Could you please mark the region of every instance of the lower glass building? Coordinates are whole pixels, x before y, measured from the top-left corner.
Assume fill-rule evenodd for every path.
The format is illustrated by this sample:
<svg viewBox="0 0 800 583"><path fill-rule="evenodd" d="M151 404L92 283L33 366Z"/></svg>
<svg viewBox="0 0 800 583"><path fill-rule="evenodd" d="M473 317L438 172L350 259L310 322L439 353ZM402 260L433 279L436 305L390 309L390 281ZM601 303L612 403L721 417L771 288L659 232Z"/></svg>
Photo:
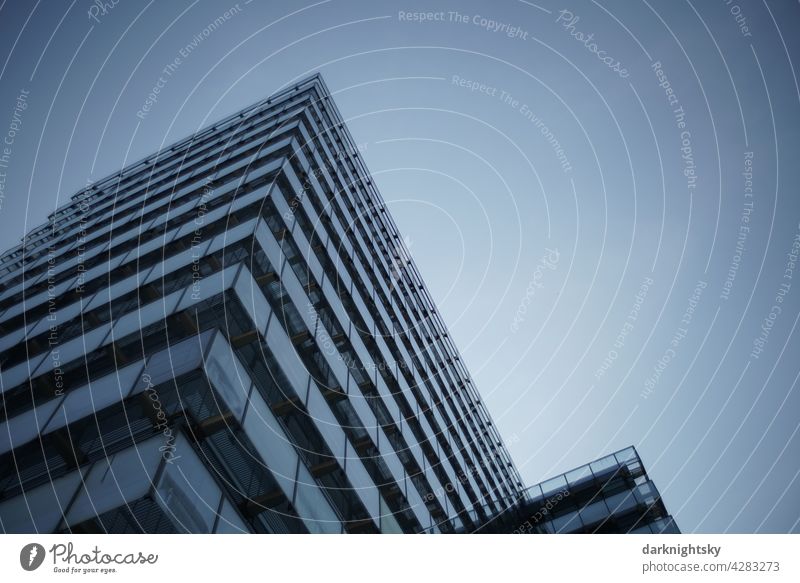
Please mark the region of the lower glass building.
<svg viewBox="0 0 800 583"><path fill-rule="evenodd" d="M2 532L214 533L219 532L300 533L475 532L513 523L534 508L536 496L526 489L321 77L314 75L81 191L0 258L0 525ZM646 475L626 458L633 496L646 496ZM562 531L560 517L535 523L534 532ZM615 514L608 527L636 529ZM617 494L593 481L607 503Z"/></svg>
<svg viewBox="0 0 800 583"><path fill-rule="evenodd" d="M615 533L657 534L679 533L677 526L667 511L658 491L650 479L634 447L629 447L526 489L516 501L509 504L509 508L478 527L475 532L527 534Z"/></svg>

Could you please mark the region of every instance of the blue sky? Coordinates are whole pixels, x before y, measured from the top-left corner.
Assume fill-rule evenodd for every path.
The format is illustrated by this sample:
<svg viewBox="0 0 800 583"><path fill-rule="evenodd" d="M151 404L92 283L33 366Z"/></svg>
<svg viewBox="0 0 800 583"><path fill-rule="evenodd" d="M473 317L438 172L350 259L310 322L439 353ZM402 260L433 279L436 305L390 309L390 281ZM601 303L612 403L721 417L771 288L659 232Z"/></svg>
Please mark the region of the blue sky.
<svg viewBox="0 0 800 583"><path fill-rule="evenodd" d="M53 4L6 1L0 7L0 132L12 141L0 162L0 247L7 248L83 186L315 71L322 72L526 482L533 483L634 443L684 532L797 532L800 515L797 325L800 306L800 273L794 265L800 233L798 163L800 96L797 80L799 5L788 2L536 2L257 2L244 2L121 2L102 11L89 1ZM145 114L137 116L161 78L158 95Z"/></svg>

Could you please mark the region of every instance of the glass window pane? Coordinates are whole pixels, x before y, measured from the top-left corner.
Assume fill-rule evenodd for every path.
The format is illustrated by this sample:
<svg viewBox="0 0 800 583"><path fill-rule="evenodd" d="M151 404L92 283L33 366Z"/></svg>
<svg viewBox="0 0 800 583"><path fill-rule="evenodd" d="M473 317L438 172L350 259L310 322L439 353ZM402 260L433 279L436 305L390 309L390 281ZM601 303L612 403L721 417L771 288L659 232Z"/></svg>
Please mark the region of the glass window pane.
<svg viewBox="0 0 800 583"><path fill-rule="evenodd" d="M348 458L346 468L346 474L356 493L359 497L369 513L378 525L379 524L380 506L379 499L380 495L374 483L364 467L358 455L350 448L348 448Z"/></svg>
<svg viewBox="0 0 800 583"><path fill-rule="evenodd" d="M381 496L380 503L380 528L381 532L385 534L389 533L394 534L402 534L403 531L393 514L390 508L386 504Z"/></svg>
<svg viewBox="0 0 800 583"><path fill-rule="evenodd" d="M243 424L244 431L280 486L287 498L291 500L293 495L295 473L298 461L298 457L294 448L290 443L274 415L257 392L253 392L246 411Z"/></svg>
<svg viewBox="0 0 800 583"><path fill-rule="evenodd" d="M301 396L305 396L310 378L309 374L277 318L273 318L267 328L266 341L269 348L275 356L276 360L280 363L280 367L296 394Z"/></svg>
<svg viewBox="0 0 800 583"><path fill-rule="evenodd" d="M403 465L390 443L388 439L381 429L378 443L379 447L379 452L390 471L395 481L401 489L405 478L405 470Z"/></svg>
<svg viewBox="0 0 800 583"><path fill-rule="evenodd" d="M242 266L241 270L237 278L235 289L243 307L248 313L259 333L264 334L269 318L272 311L266 299L253 278L249 270L246 266Z"/></svg>
<svg viewBox="0 0 800 583"><path fill-rule="evenodd" d="M221 492L201 460L197 457L188 441L179 433L174 443L175 456L167 461L161 474L154 497L165 513L172 521L179 532L196 533L208 533L212 530L221 497Z"/></svg>
<svg viewBox="0 0 800 583"><path fill-rule="evenodd" d="M593 479L592 478L592 473L589 466L581 466L581 467L571 471L566 474L566 478L571 488L577 484Z"/></svg>
<svg viewBox="0 0 800 583"><path fill-rule="evenodd" d="M567 489L567 484L566 480L564 476L559 476L557 477L546 481L541 484L542 489L544 497L549 497L562 491Z"/></svg>
<svg viewBox="0 0 800 583"><path fill-rule="evenodd" d="M315 384L316 383L312 383L312 387L309 393L309 397L307 405L308 414L312 418L315 425L319 430L328 446L336 457L342 467L344 467L344 460L347 438L336 418L331 411L329 406Z"/></svg>
<svg viewBox="0 0 800 583"><path fill-rule="evenodd" d="M652 483L648 481L637 486L634 491L634 495L639 503L648 505L649 506L655 504L658 498L658 493Z"/></svg>
<svg viewBox="0 0 800 583"><path fill-rule="evenodd" d="M49 400L35 408L13 417L4 423L0 424L0 455L4 454L19 446L24 444L36 438L38 434L42 433L53 413L60 404L64 397Z"/></svg>
<svg viewBox="0 0 800 583"><path fill-rule="evenodd" d="M217 334L214 343L205 360L205 372L212 386L222 399L225 405L240 421L243 415L247 399L252 383L249 376L245 373L232 349L222 334Z"/></svg>
<svg viewBox="0 0 800 583"><path fill-rule="evenodd" d="M81 483L81 476L80 471L74 471L51 482L29 491L24 494L10 499L0 504L0 521L6 533L51 533L56 531L63 514Z"/></svg>
<svg viewBox="0 0 800 583"><path fill-rule="evenodd" d="M607 498L607 503L608 507L612 513L616 514L625 512L635 507L636 503L636 499L632 491L623 491Z"/></svg>
<svg viewBox="0 0 800 583"><path fill-rule="evenodd" d="M111 326L105 324L88 332L82 336L74 338L54 350L58 352L58 359L50 358L45 362L41 371L36 371L40 373L46 370L52 370L54 367L54 363L58 360L63 363L82 358L96 349L101 346L108 335Z"/></svg>
<svg viewBox="0 0 800 583"><path fill-rule="evenodd" d="M556 518L552 522L552 527L555 533L568 533L580 528L582 525L577 512L571 512L567 514Z"/></svg>
<svg viewBox="0 0 800 583"><path fill-rule="evenodd" d="M221 510L219 514L217 526L215 532L219 534L232 534L247 533L251 531L227 499L225 499Z"/></svg>
<svg viewBox="0 0 800 583"><path fill-rule="evenodd" d="M360 419L361 425L369 434L375 444L378 442L378 435L377 420L374 414L368 404L365 398L357 387L351 391L349 397L351 405Z"/></svg>
<svg viewBox="0 0 800 583"><path fill-rule="evenodd" d="M134 386L141 377L141 373L143 366L141 360L88 384L69 392L44 431L48 433L91 415L125 399L131 392Z"/></svg>
<svg viewBox="0 0 800 583"><path fill-rule="evenodd" d="M609 512L604 501L603 500L599 500L584 507L579 510L580 516L585 525L590 525L603 520L609 516Z"/></svg>
<svg viewBox="0 0 800 583"><path fill-rule="evenodd" d="M208 335L202 337L194 336L173 345L168 348L157 353L148 359L144 373L149 376L149 380L152 385L156 385L201 367L202 360L203 341Z"/></svg>
<svg viewBox="0 0 800 583"><path fill-rule="evenodd" d="M327 499L303 464L300 464L297 483L297 488L294 503L299 515L303 518L306 525L311 533L340 533L342 529L342 524Z"/></svg>
<svg viewBox="0 0 800 583"><path fill-rule="evenodd" d="M607 475L618 467L618 463L612 454L590 464L592 470L598 477L601 475Z"/></svg>
<svg viewBox="0 0 800 583"><path fill-rule="evenodd" d="M281 249L273 234L264 223L261 223L256 230L256 237L270 264L272 269L279 273L285 260Z"/></svg>
<svg viewBox="0 0 800 583"><path fill-rule="evenodd" d="M620 464L626 463L628 461L634 460L638 460L638 456L634 447L631 446L620 451L614 454Z"/></svg>
<svg viewBox="0 0 800 583"><path fill-rule="evenodd" d="M162 455L158 448L164 444L164 437L159 435L95 463L91 468L80 492L66 515L66 525L73 525L118 507L127 502L135 501L147 494L162 460Z"/></svg>
<svg viewBox="0 0 800 583"><path fill-rule="evenodd" d="M411 479L410 478L406 480L407 488L406 494L410 506L415 515L423 528L428 528L432 523L432 519L428 510L419 492Z"/></svg>
<svg viewBox="0 0 800 583"><path fill-rule="evenodd" d="M220 271L198 280L189 286L181 300L175 311L180 311L190 306L203 301L221 293L233 286L237 272L241 266L240 264L233 264ZM185 290L179 290L175 293L181 293ZM165 312L168 316L171 312L170 310ZM165 315L162 310L162 317Z"/></svg>

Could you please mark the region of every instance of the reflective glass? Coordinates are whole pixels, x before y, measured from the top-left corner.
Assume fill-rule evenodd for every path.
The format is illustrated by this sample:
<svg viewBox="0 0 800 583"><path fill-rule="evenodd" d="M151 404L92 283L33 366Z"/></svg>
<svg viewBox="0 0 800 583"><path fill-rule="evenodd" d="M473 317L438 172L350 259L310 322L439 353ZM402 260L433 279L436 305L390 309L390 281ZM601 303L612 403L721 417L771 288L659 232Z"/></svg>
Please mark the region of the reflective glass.
<svg viewBox="0 0 800 583"><path fill-rule="evenodd" d="M590 464L592 471L597 475L606 475L618 467L617 461L613 455L610 455L593 462Z"/></svg>
<svg viewBox="0 0 800 583"><path fill-rule="evenodd" d="M235 289L242 305L249 315L259 333L263 334L265 333L269 317L272 311L266 299L255 281L246 265L243 265L236 279Z"/></svg>
<svg viewBox="0 0 800 583"><path fill-rule="evenodd" d="M637 501L632 491L623 491L608 497L607 502L608 507L613 514L620 514L632 509L636 506Z"/></svg>
<svg viewBox="0 0 800 583"><path fill-rule="evenodd" d="M307 528L313 533L340 533L342 529L341 522L327 499L303 464L300 464L294 503L299 515L303 518Z"/></svg>
<svg viewBox="0 0 800 583"><path fill-rule="evenodd" d="M295 474L298 462L298 455L272 412L257 392L253 392L246 411L243 426L244 431L280 486L287 498L292 499L293 495Z"/></svg>
<svg viewBox="0 0 800 583"><path fill-rule="evenodd" d="M0 503L0 522L5 533L32 533L36 532L47 533L55 531L65 511L81 483L81 473L79 469L38 487L16 497Z"/></svg>
<svg viewBox="0 0 800 583"><path fill-rule="evenodd" d="M609 516L609 511L604 500L600 499L586 506L582 507L579 511L580 516L584 524L589 525L602 520Z"/></svg>
<svg viewBox="0 0 800 583"><path fill-rule="evenodd" d="M328 446L336 457L342 467L344 467L344 458L346 447L347 438L336 418L331 411L329 406L318 389L315 383L312 384L307 405L308 413L316 426L319 430Z"/></svg>
<svg viewBox="0 0 800 583"><path fill-rule="evenodd" d="M266 343L280 364L281 370L290 382L295 393L301 396L305 396L310 376L277 318L273 318L269 324L266 336Z"/></svg>
<svg viewBox="0 0 800 583"><path fill-rule="evenodd" d="M237 419L241 420L252 384L250 378L240 364L232 349L222 334L218 334L215 339L214 344L205 359L205 371L209 380L229 410L234 414Z"/></svg>
<svg viewBox="0 0 800 583"><path fill-rule="evenodd" d="M244 522L229 501L225 498L217 520L217 524L215 532L219 534L237 534L250 532L249 528Z"/></svg>
<svg viewBox="0 0 800 583"><path fill-rule="evenodd" d="M541 486L543 493L544 497L549 497L567 489L567 484L566 480L563 476L559 476L542 483Z"/></svg>
<svg viewBox="0 0 800 583"><path fill-rule="evenodd" d="M556 534L557 533L565 533L582 526L580 519L577 512L570 512L568 514L554 518L552 522L552 526Z"/></svg>
<svg viewBox="0 0 800 583"><path fill-rule="evenodd" d="M566 478L571 488L572 487L587 480L591 480L593 476L589 466L583 466L571 471L566 474Z"/></svg>
<svg viewBox="0 0 800 583"><path fill-rule="evenodd" d="M35 408L13 417L0 425L0 455L4 454L19 446L29 442L37 437L47 424L54 412L59 406L63 398L57 398L49 400Z"/></svg>
<svg viewBox="0 0 800 583"><path fill-rule="evenodd" d="M158 448L165 442L163 436L159 435L95 463L91 468L78 495L66 514L66 525L74 525L142 497L148 492L162 459L162 455Z"/></svg>
<svg viewBox="0 0 800 583"><path fill-rule="evenodd" d="M129 395L135 384L141 377L143 365L140 361L115 371L88 384L69 392L47 426L43 428L43 433L49 433L75 422L125 399Z"/></svg>
<svg viewBox="0 0 800 583"><path fill-rule="evenodd" d="M379 524L380 508L379 493L374 483L364 467L361 460L351 447L348 447L347 462L345 472L355 491L374 520Z"/></svg>
<svg viewBox="0 0 800 583"><path fill-rule="evenodd" d="M200 367L202 363L202 352L205 347L204 342L207 342L208 334L200 336L193 336L177 343L155 354L148 359L145 372L149 377L149 382L153 385L157 385L171 379L179 376Z"/></svg>
<svg viewBox="0 0 800 583"><path fill-rule="evenodd" d="M165 464L155 489L154 497L164 512L174 524L179 532L196 533L208 533L212 531L221 497L221 491L202 462L196 455L188 441L179 433L174 445L176 455Z"/></svg>

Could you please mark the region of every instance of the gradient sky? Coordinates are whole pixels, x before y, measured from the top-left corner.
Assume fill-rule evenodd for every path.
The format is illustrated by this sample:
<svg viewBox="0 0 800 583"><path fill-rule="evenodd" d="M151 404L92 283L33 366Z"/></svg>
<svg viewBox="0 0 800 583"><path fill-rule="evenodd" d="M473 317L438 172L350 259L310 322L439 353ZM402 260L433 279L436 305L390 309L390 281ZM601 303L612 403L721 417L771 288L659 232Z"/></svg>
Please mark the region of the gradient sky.
<svg viewBox="0 0 800 583"><path fill-rule="evenodd" d="M485 1L151 2L121 0L103 12L88 0L54 3L5 0L0 5L0 134L13 138L0 173L0 248L8 248L90 180L97 180L313 72L321 70L526 482L531 484L633 443L683 532L783 532L800 530L800 419L798 318L800 314L800 267L793 269L790 254L800 232L800 92L793 63L800 63L797 2L573 1ZM136 117L165 68L180 57L147 115ZM406 14L421 11L437 13L421 23Z"/></svg>

